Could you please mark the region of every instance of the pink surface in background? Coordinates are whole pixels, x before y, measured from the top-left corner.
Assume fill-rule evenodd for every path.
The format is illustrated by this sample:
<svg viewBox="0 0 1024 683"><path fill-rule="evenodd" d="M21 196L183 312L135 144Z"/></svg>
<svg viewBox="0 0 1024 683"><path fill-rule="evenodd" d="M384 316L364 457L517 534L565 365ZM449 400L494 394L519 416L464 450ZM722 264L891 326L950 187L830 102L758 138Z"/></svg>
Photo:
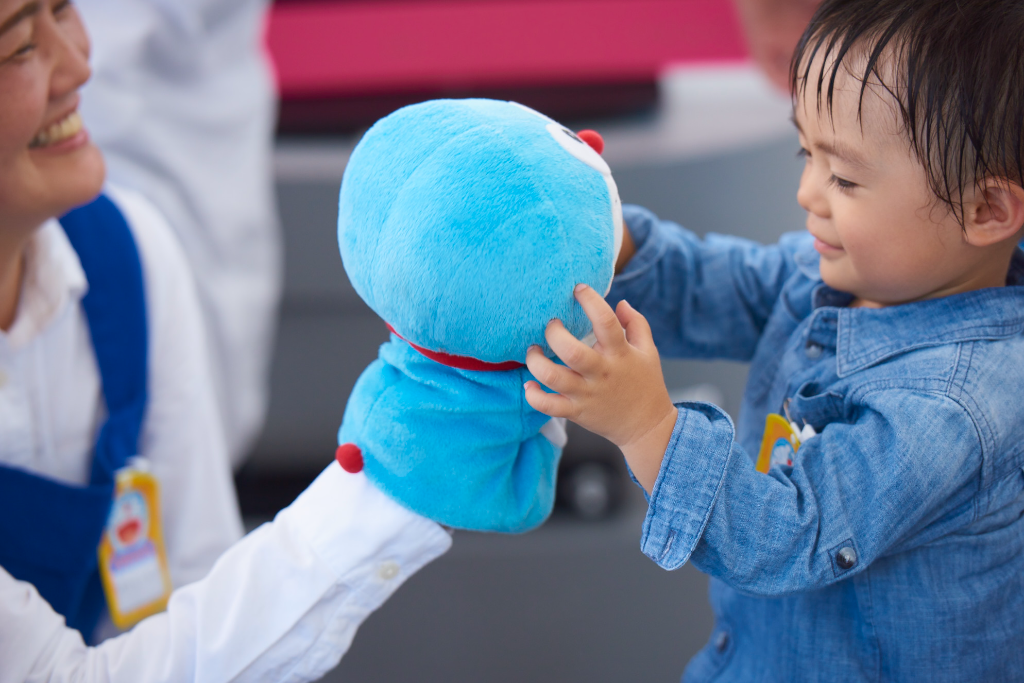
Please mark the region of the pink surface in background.
<svg viewBox="0 0 1024 683"><path fill-rule="evenodd" d="M747 57L744 42L730 0L455 0L440 2L421 0L332 1L318 0L274 5L270 14L266 40L276 68L280 91L284 97L378 93L424 89L624 82L651 80L669 63L738 61Z"/></svg>

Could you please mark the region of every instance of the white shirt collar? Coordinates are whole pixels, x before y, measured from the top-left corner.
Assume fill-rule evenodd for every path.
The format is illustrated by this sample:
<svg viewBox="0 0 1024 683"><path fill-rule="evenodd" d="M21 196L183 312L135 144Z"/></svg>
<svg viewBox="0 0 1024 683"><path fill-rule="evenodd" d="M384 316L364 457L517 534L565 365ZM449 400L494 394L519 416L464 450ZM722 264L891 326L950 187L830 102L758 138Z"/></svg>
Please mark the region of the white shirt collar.
<svg viewBox="0 0 1024 683"><path fill-rule="evenodd" d="M77 304L85 294L88 288L86 277L77 254L56 219L50 219L35 232L26 248L22 287L15 320L7 333L1 333L11 350L17 350L24 347L43 331L70 304Z"/></svg>

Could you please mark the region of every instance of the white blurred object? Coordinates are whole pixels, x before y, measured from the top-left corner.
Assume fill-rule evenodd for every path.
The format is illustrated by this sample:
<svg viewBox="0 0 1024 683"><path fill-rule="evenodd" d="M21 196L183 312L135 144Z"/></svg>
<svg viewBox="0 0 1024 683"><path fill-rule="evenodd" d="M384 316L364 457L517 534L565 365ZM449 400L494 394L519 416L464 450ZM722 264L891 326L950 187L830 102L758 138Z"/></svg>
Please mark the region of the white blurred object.
<svg viewBox="0 0 1024 683"><path fill-rule="evenodd" d="M708 383L703 383L695 385L676 389L669 391L670 400L675 404L686 402L699 402L710 403L721 407L725 400L724 392L716 386Z"/></svg>
<svg viewBox="0 0 1024 683"><path fill-rule="evenodd" d="M564 448L568 441L565 418L552 418L540 428L540 433L544 436L557 448Z"/></svg>
<svg viewBox="0 0 1024 683"><path fill-rule="evenodd" d="M685 161L747 148L793 135L790 99L778 92L753 63L733 64L675 65L666 69L659 79L659 103L652 115L616 121L593 122L606 143L601 157L611 166L613 173L618 169L636 165ZM277 145L274 158L275 174L278 180L288 182L338 182L359 135L344 139L291 141Z"/></svg>
<svg viewBox="0 0 1024 683"><path fill-rule="evenodd" d="M719 65L679 65L666 69L659 80L659 104L653 119L602 126L600 132L606 141L603 156L613 169L631 165L678 161L744 149L793 134L791 99L779 93L752 63Z"/></svg>
<svg viewBox="0 0 1024 683"><path fill-rule="evenodd" d="M802 430L800 430L799 437L800 441L804 442L817 435L817 433L813 426L809 424L805 424Z"/></svg>
<svg viewBox="0 0 1024 683"><path fill-rule="evenodd" d="M275 103L271 74L261 42L267 0L78 0L78 5L92 41L93 77L83 91L82 112L91 135L104 152L111 179L142 193L161 210L180 239L194 272L208 330L213 379L233 464L238 465L260 428L266 408L268 372L276 309L281 287L281 250L274 198L271 158Z"/></svg>

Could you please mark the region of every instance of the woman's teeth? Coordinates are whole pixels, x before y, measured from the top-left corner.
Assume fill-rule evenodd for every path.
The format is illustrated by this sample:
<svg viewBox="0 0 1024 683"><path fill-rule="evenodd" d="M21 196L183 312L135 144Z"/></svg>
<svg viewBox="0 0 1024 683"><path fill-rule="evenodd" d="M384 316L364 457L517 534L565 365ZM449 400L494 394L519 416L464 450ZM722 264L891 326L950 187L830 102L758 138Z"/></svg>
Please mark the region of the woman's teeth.
<svg viewBox="0 0 1024 683"><path fill-rule="evenodd" d="M83 127L83 123L80 114L76 111L70 114L63 119L49 126L44 130L38 133L36 137L32 140L29 147L42 147L58 143L75 135L81 131Z"/></svg>

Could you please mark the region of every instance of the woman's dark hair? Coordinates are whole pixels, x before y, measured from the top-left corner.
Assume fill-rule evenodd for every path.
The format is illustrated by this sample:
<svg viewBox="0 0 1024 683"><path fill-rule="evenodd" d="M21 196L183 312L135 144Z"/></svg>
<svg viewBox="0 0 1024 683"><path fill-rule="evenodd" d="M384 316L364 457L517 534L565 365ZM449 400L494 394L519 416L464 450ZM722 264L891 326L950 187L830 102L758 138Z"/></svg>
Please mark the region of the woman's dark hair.
<svg viewBox="0 0 1024 683"><path fill-rule="evenodd" d="M891 93L912 151L924 165L933 193L951 209L963 226L964 190L986 177L996 177L1024 186L1024 0L825 0L814 16L796 48L791 65L791 85L794 101L810 87L815 87L819 110L825 105L831 117L836 76L842 67L861 82L858 118L862 115L863 98L870 80ZM818 54L825 54L820 71L812 75L810 67ZM849 64L854 54L864 69Z"/></svg>

